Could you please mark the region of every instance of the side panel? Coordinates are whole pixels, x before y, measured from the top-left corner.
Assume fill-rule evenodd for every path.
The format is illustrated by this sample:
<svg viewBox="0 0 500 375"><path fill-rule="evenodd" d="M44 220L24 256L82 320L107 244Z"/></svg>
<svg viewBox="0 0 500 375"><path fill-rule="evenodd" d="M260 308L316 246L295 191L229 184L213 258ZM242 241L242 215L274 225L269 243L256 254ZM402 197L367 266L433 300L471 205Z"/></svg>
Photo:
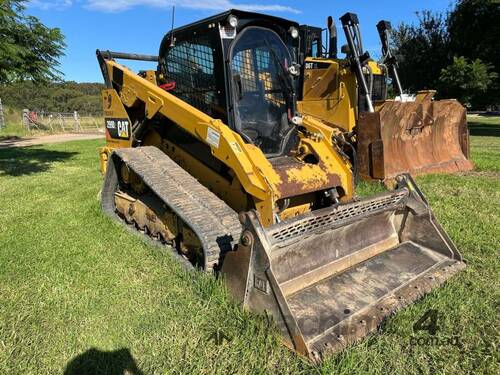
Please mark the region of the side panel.
<svg viewBox="0 0 500 375"><path fill-rule="evenodd" d="M101 171L104 175L106 168L110 153L115 149L120 148L132 147L132 126L131 121L117 93L114 89L107 89L102 91L102 95L103 107L105 126L106 146L100 149L100 165Z"/></svg>
<svg viewBox="0 0 500 375"><path fill-rule="evenodd" d="M104 112L106 137L106 142L108 147L116 148L131 147L132 141L132 126L131 121L117 93L114 89L107 89L102 91L103 108Z"/></svg>
<svg viewBox="0 0 500 375"><path fill-rule="evenodd" d="M355 77L349 69L341 67L340 61L328 59L313 58L308 58L305 62L303 92L302 99L298 104L298 108L301 113L313 116L330 125L336 126L346 131L353 131L356 121L357 90Z"/></svg>

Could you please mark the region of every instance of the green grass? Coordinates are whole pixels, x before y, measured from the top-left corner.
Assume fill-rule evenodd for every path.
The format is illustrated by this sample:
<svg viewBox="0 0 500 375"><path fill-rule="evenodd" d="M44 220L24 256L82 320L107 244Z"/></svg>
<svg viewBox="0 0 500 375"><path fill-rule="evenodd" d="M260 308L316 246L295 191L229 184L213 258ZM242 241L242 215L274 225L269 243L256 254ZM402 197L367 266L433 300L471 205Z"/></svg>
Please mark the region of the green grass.
<svg viewBox="0 0 500 375"><path fill-rule="evenodd" d="M23 137L28 137L33 135L37 133L28 131L21 123L19 123L7 122L4 128L0 129L0 140L5 139L16 137L20 138Z"/></svg>
<svg viewBox="0 0 500 375"><path fill-rule="evenodd" d="M471 135L487 135L500 136L500 123L499 116L475 115L469 115L467 118L468 124L470 129Z"/></svg>
<svg viewBox="0 0 500 375"><path fill-rule="evenodd" d="M4 106L4 113L5 127L0 129L0 140L3 138L18 137L22 137L29 136L30 132L26 130L22 123L22 112L6 106Z"/></svg>
<svg viewBox="0 0 500 375"><path fill-rule="evenodd" d="M438 217L468 262L468 267L439 289L388 319L379 332L316 367L302 360L280 345L278 333L265 318L244 312L231 301L221 281L200 272L186 271L164 250L144 242L101 214L98 197L101 182L97 152L100 141L85 141L22 149L0 150L0 373L7 374L83 373L121 373L125 367L133 372L154 373L371 373L498 373L499 289L500 136L472 136L472 156L478 170L461 175L432 175L417 179ZM410 345L413 324L429 309L439 310L437 339L456 337L460 345ZM231 340L216 346L209 338L216 331L223 332ZM381 190L378 186L363 184L359 189L369 193Z"/></svg>

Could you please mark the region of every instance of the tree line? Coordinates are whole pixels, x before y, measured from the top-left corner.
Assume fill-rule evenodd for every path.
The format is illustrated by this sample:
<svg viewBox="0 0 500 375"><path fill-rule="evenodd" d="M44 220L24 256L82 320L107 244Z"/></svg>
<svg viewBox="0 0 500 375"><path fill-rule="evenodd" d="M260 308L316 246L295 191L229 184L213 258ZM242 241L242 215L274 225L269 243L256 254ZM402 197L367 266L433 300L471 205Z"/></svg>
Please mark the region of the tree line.
<svg viewBox="0 0 500 375"><path fill-rule="evenodd" d="M403 87L410 92L425 89L437 89L439 98L455 98L472 109L480 109L500 103L500 3L496 0L456 0L446 13L418 12L418 22L414 24L401 23L393 32L393 47L399 63L399 71ZM65 41L60 29L46 27L35 17L26 14L26 0L1 0L0 5L0 96L5 104L18 108L27 107L52 111L69 111L76 110L94 112L101 111L99 92L102 86L94 83L62 82L59 67L59 58L64 55Z"/></svg>
<svg viewBox="0 0 500 375"><path fill-rule="evenodd" d="M31 81L22 81L0 86L0 96L3 104L12 108L21 109L25 108L37 111L62 112L71 112L76 111L84 113L97 114L102 112L102 107L101 90L104 89L104 85L99 83L54 82L38 83Z"/></svg>
<svg viewBox="0 0 500 375"><path fill-rule="evenodd" d="M429 11L417 12L418 24L409 24L403 23L394 30L393 41L399 66L399 71L403 86L411 92L423 89L437 89L440 98L455 98L470 108L482 109L492 105L500 105L500 2L496 0L458 0L452 6L450 10L444 13L433 13Z"/></svg>

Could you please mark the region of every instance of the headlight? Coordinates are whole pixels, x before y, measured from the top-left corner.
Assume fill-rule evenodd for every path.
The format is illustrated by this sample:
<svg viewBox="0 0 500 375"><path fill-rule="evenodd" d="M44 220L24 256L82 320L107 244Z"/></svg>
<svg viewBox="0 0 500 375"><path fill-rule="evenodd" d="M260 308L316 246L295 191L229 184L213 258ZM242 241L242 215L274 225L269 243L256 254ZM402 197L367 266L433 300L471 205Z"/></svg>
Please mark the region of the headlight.
<svg viewBox="0 0 500 375"><path fill-rule="evenodd" d="M238 24L238 18L234 15L229 15L227 19L227 24L233 28L236 28Z"/></svg>
<svg viewBox="0 0 500 375"><path fill-rule="evenodd" d="M298 29L294 27L290 27L289 31L293 39L294 39L298 38L299 34L299 33Z"/></svg>

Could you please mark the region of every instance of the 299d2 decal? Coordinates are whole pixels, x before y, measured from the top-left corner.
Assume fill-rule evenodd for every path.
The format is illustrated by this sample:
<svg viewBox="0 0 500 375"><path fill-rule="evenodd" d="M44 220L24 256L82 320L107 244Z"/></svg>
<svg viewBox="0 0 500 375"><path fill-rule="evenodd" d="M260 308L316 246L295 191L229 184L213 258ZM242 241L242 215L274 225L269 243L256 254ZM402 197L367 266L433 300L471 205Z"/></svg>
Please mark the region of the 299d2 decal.
<svg viewBox="0 0 500 375"><path fill-rule="evenodd" d="M130 139L130 121L127 119L114 119L108 118L104 121L106 121L106 127L111 137L117 139Z"/></svg>

